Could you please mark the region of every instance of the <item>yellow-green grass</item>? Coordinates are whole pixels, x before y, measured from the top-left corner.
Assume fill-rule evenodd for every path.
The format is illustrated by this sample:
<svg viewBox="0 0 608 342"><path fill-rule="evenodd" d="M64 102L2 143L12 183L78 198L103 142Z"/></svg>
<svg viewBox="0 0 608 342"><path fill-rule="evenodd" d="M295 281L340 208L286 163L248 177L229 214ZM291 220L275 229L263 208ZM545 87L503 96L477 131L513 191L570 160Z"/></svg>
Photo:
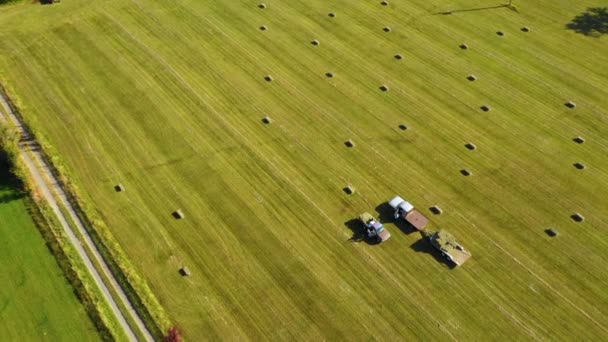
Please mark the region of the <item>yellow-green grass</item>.
<svg viewBox="0 0 608 342"><path fill-rule="evenodd" d="M113 233L186 337L192 340L225 338L320 339L499 339L592 339L608 335L608 272L607 127L608 37L590 38L567 30L565 25L594 1L542 1L517 3L519 12L504 8L434 15L438 12L497 5L492 1L391 0L388 7L377 1L266 1L267 9L258 9L256 1L117 1L67 1L51 6L15 5L0 15L0 73L11 93L19 99L26 120L53 145L69 171L69 176ZM350 242L350 221L364 211L371 211L397 193L424 211L437 203L445 212L432 218L432 227L449 229L474 255L462 268L450 269L439 262L418 233L404 234L392 222L386 225L394 237L381 246ZM554 226L562 235L550 239L543 230ZM193 276L183 279L177 272L185 264ZM176 221L170 214L180 207L186 218ZM587 219L577 224L569 217L578 211ZM349 183L358 191L350 196L341 191ZM563 106L568 99L578 103L574 110ZM471 169L473 176L463 178L459 169ZM126 187L122 194L112 190L118 182ZM467 141L478 145L474 152L463 147ZM584 171L573 168L575 161L588 165ZM357 143L353 149L343 146L348 138ZM485 114L478 108L486 103L493 109ZM269 126L261 122L266 114L274 120ZM384 83L391 89L384 94L377 88ZM468 74L476 74L478 81L466 81ZM397 128L402 122L411 128L405 132ZM580 134L586 144L571 141ZM457 48L467 42L469 50Z"/></svg>
<svg viewBox="0 0 608 342"><path fill-rule="evenodd" d="M94 341L99 339L94 327L53 257L28 213L24 199L18 189L18 184L8 172L8 167L0 161L0 238L2 245L0 252L0 280L2 287L0 294L0 339L7 341L11 340L32 341Z"/></svg>

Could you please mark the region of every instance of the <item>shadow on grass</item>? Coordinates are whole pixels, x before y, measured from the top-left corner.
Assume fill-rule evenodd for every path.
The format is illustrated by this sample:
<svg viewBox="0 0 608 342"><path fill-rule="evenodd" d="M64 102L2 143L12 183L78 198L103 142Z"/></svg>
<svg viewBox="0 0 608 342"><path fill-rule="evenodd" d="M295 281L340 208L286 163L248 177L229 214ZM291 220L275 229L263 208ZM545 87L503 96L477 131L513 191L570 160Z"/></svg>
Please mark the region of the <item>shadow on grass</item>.
<svg viewBox="0 0 608 342"><path fill-rule="evenodd" d="M428 240L421 233L421 239L418 240L409 247L416 252L429 254L431 256L439 263L450 269L454 269L456 266L455 264L447 260L446 258L442 257L441 252L434 248Z"/></svg>
<svg viewBox="0 0 608 342"><path fill-rule="evenodd" d="M595 7L593 8L588 8L587 11L575 17L571 22L566 25L566 28L587 36L598 37L608 33L608 7Z"/></svg>
<svg viewBox="0 0 608 342"><path fill-rule="evenodd" d="M8 203L23 198L25 195L22 189L23 189L22 183L10 172L10 166L7 160L6 156L4 152L0 151L0 204L4 203Z"/></svg>
<svg viewBox="0 0 608 342"><path fill-rule="evenodd" d="M375 239L368 239L366 232L365 227L362 222L358 219L351 219L343 224L352 231L352 237L348 240L351 242L364 242L370 245L374 245L379 244L379 241Z"/></svg>
<svg viewBox="0 0 608 342"><path fill-rule="evenodd" d="M378 217L381 222L393 222L395 226L405 234L407 235L417 231L417 230L410 225L406 222L401 219L395 219L394 214L395 210L386 202L384 202L376 207L375 209L378 214Z"/></svg>

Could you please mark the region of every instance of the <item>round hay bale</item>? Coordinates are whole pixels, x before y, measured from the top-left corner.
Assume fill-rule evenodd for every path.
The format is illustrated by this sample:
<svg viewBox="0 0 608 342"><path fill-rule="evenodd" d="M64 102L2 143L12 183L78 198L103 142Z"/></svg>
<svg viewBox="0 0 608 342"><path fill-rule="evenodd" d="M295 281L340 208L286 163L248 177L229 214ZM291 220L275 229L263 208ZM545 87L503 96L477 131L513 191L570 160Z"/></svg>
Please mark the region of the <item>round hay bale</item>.
<svg viewBox="0 0 608 342"><path fill-rule="evenodd" d="M572 220L574 220L576 222L583 222L585 220L584 216L583 216L579 213L575 213L570 216Z"/></svg>
<svg viewBox="0 0 608 342"><path fill-rule="evenodd" d="M468 150L476 150L476 148L477 148L475 144L468 142L470 143L466 143L465 146Z"/></svg>
<svg viewBox="0 0 608 342"><path fill-rule="evenodd" d="M388 92L389 91L389 87L386 85L381 85L379 88L380 90L384 92Z"/></svg>
<svg viewBox="0 0 608 342"><path fill-rule="evenodd" d="M577 169L582 170L586 168L586 165L582 163L578 162L576 163L574 163L573 166Z"/></svg>
<svg viewBox="0 0 608 342"><path fill-rule="evenodd" d="M179 209L175 211L172 214L172 216L176 219L183 219L185 216L181 209Z"/></svg>
<svg viewBox="0 0 608 342"><path fill-rule="evenodd" d="M384 33L385 32L391 32L392 30L390 27L386 26L383 28Z"/></svg>
<svg viewBox="0 0 608 342"><path fill-rule="evenodd" d="M351 186L350 184L343 188L343 190L344 192L349 195L354 194L356 190L355 189L352 185Z"/></svg>
<svg viewBox="0 0 608 342"><path fill-rule="evenodd" d="M434 215L438 215L442 214L443 211L442 210L439 206L435 205L429 208L429 209Z"/></svg>
<svg viewBox="0 0 608 342"><path fill-rule="evenodd" d="M556 237L559 236L559 232L556 229L552 228L548 228L550 229L546 229L545 232L548 236L552 237Z"/></svg>
<svg viewBox="0 0 608 342"><path fill-rule="evenodd" d="M190 271L187 267L183 266L179 269L179 274L183 277L187 277L191 276L191 272Z"/></svg>

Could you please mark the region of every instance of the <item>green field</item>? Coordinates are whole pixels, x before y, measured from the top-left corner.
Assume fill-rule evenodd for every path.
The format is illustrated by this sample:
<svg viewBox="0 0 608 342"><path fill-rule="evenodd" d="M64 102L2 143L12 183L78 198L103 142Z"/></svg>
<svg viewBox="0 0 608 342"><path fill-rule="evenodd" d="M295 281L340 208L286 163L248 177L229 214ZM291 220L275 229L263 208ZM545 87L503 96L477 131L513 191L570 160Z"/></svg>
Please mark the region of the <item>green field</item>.
<svg viewBox="0 0 608 342"><path fill-rule="evenodd" d="M22 197L18 191L16 182L7 171L7 166L0 160L0 239L2 243L0 250L0 283L2 287L0 294L0 341L94 341L99 339L94 327L53 257L29 215Z"/></svg>
<svg viewBox="0 0 608 342"><path fill-rule="evenodd" d="M71 180L81 188L85 201L94 206L188 340L216 339L393 340L497 340L508 336L513 340L596 340L608 337L608 56L608 36L586 36L565 28L574 18L602 1L516 1L519 12L504 7L438 14L450 10L491 7L501 3L493 0L391 0L388 7L378 1L326 0L265 1L268 8L259 10L257 1L133 0L82 1L65 0L55 6L17 5L0 9L0 76L21 105L24 117L65 162ZM398 193L431 217L433 227L449 229L474 256L461 268L449 269L418 234L401 230L387 219L383 203ZM393 237L382 246L350 241L359 228L351 221L365 210L383 218ZM186 218L176 221L170 213L181 207ZM185 264L193 275L184 279L177 272ZM431 215L428 208L436 204L444 210L442 215ZM561 236L551 239L544 231L553 226ZM569 217L578 211L586 219L578 224ZM351 183L357 193L348 196L342 189ZM126 186L123 194L113 191L118 182ZM468 141L478 146L473 152L464 147ZM348 138L356 143L353 149L343 145ZM577 135L586 139L583 145L572 141ZM563 105L570 100L578 105L572 110ZM461 168L473 172L468 178L460 174ZM273 124L261 123L267 114ZM584 171L572 166L584 162Z"/></svg>

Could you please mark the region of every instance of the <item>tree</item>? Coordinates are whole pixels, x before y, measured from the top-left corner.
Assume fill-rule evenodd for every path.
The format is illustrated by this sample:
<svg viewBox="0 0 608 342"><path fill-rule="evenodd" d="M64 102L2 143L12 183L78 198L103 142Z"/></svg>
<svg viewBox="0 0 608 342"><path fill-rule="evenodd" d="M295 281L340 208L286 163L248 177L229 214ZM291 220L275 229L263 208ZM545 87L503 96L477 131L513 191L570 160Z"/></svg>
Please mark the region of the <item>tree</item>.
<svg viewBox="0 0 608 342"><path fill-rule="evenodd" d="M167 336L165 336L164 341L167 342L182 342L183 340L180 333L178 329L174 325L169 331Z"/></svg>

